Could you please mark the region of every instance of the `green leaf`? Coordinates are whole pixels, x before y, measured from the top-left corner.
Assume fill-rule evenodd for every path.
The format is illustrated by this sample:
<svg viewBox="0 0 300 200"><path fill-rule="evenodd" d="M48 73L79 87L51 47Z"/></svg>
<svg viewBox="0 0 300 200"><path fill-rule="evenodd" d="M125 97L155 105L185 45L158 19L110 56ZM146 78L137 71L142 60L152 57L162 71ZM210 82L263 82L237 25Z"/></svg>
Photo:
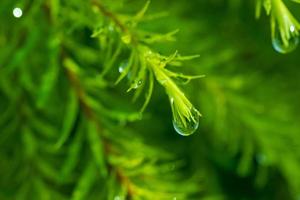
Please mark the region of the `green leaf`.
<svg viewBox="0 0 300 200"><path fill-rule="evenodd" d="M142 9L135 15L134 20L136 22L137 22L141 21L149 7L151 1L149 0L148 0Z"/></svg>
<svg viewBox="0 0 300 200"><path fill-rule="evenodd" d="M91 151L96 163L100 173L102 174L100 175L106 176L108 172L107 171L105 159L104 148L102 139L100 136L100 132L99 134L100 129L96 123L97 122L91 121L87 121L87 137L90 147Z"/></svg>
<svg viewBox="0 0 300 200"><path fill-rule="evenodd" d="M111 57L110 57L108 62L106 64L105 62L105 67L102 72L101 75L101 77L105 76L111 69L115 63L116 60L120 54L122 49L122 44L123 43L119 42L115 51Z"/></svg>
<svg viewBox="0 0 300 200"><path fill-rule="evenodd" d="M96 179L96 175L97 175L95 166L94 166L93 162L89 162L87 165L87 166L82 174L82 175L78 181L76 186L72 194L71 200L84 200L88 199L88 195Z"/></svg>
<svg viewBox="0 0 300 200"><path fill-rule="evenodd" d="M46 105L48 98L51 96L53 88L54 88L56 83L58 79L59 71L59 66L56 60L58 58L57 53L58 55L58 50L55 51L51 53L54 54L51 56L52 58L49 65L47 70L44 74L42 78L41 84L39 90L38 88L37 100L37 104L38 108L44 108Z"/></svg>
<svg viewBox="0 0 300 200"><path fill-rule="evenodd" d="M64 160L61 171L61 175L62 179L67 178L65 177L70 177L73 175L73 171L78 163L80 159L81 154L80 153L83 147L83 132L81 128L79 128L73 141L72 144L69 145L67 151L67 158Z"/></svg>
<svg viewBox="0 0 300 200"><path fill-rule="evenodd" d="M129 72L132 67L133 67L134 63L135 63L136 55L134 51L132 51L130 55L130 56L127 66L120 75L116 81L115 84L116 85L122 80L124 79Z"/></svg>
<svg viewBox="0 0 300 200"><path fill-rule="evenodd" d="M69 98L68 103L66 109L66 115L65 115L62 127L61 135L60 135L59 139L55 145L55 146L58 150L66 141L71 133L71 132L75 125L77 117L78 117L79 113L79 103L74 91L70 89L69 94Z"/></svg>
<svg viewBox="0 0 300 200"><path fill-rule="evenodd" d="M149 87L147 93L145 95L145 101L142 107L140 112L142 113L142 111L143 113L149 103L153 92L154 82L154 77L152 73L148 73L150 74L149 77Z"/></svg>
<svg viewBox="0 0 300 200"><path fill-rule="evenodd" d="M24 147L25 155L30 159L32 159L34 157L37 150L37 145L36 140L33 134L29 128L28 127L24 127L23 129L22 138Z"/></svg>

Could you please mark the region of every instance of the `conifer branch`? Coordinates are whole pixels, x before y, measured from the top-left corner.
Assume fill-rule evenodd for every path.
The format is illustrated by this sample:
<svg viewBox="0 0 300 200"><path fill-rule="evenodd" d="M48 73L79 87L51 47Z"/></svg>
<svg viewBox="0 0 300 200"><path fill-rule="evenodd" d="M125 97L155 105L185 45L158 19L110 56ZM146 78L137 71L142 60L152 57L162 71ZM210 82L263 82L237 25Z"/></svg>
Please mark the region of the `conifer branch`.
<svg viewBox="0 0 300 200"><path fill-rule="evenodd" d="M137 25L143 18L151 1L147 1L146 5L134 16L128 19L129 24L133 24L131 28L134 31L130 32L128 27L111 12L105 9L103 5L97 1L94 0L93 3L101 12L105 16L116 24L121 30L119 41L116 43L124 43L130 51L130 58L125 70L122 70L121 74L117 80L116 84L126 77L132 71L130 79L130 86L127 92L134 90L135 92L134 100L141 94L142 89L138 89L140 85L145 85L145 83L150 81L149 86L149 90L146 95L145 102L140 111L144 111L150 100L152 94L153 82L152 76L154 76L158 82L164 87L169 97L173 115L173 124L176 131L183 136L187 136L195 132L198 127L199 121L200 113L192 104L177 85L173 79L174 78L180 78L184 80L183 82L186 83L193 79L204 77L202 76L190 76L175 72L166 69L166 65L172 65L173 60L180 64L182 63L179 61L194 57L193 56L189 57L183 57L178 55L177 51L169 57L160 55L148 45L149 41L158 41L163 38L166 40L172 40L174 34L178 31L173 31L164 35L146 33L150 38L143 37L145 32L137 30ZM103 71L106 73L109 66ZM115 60L114 56L111 60Z"/></svg>

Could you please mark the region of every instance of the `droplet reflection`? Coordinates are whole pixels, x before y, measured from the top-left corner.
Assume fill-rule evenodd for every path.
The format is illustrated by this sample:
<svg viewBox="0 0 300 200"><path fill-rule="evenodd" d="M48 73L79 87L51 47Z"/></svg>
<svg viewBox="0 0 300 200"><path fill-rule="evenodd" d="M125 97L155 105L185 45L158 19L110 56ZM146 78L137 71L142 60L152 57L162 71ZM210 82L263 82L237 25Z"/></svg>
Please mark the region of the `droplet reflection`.
<svg viewBox="0 0 300 200"><path fill-rule="evenodd" d="M181 117L176 115L178 115L178 113L173 113L173 126L177 133L183 136L188 136L193 134L197 129L199 125L199 117L200 119L199 113L193 106L190 110L191 116L190 118L181 119Z"/></svg>

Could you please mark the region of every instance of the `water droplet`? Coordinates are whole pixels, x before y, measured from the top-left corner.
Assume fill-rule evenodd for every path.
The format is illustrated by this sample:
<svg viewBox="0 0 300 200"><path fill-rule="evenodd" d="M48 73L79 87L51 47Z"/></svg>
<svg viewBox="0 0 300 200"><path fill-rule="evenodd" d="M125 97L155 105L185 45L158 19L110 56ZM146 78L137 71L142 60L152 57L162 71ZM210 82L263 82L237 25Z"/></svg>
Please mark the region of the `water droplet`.
<svg viewBox="0 0 300 200"><path fill-rule="evenodd" d="M134 89L136 89L140 87L142 85L143 81L141 80L140 80L136 82L134 86Z"/></svg>
<svg viewBox="0 0 300 200"><path fill-rule="evenodd" d="M122 62L121 62L118 68L119 73L123 74L121 73L127 73L126 78L127 78L129 81L131 77L131 73L130 70L127 72L127 67L130 67L128 65L128 61L126 60Z"/></svg>
<svg viewBox="0 0 300 200"><path fill-rule="evenodd" d="M16 18L20 18L21 17L23 13L21 8L17 7L13 9L13 16Z"/></svg>
<svg viewBox="0 0 300 200"><path fill-rule="evenodd" d="M143 81L142 83L142 80L139 80L137 83L138 86L142 85Z"/></svg>
<svg viewBox="0 0 300 200"><path fill-rule="evenodd" d="M144 52L145 59L148 61L153 61L154 55L154 53L150 50L148 50Z"/></svg>
<svg viewBox="0 0 300 200"><path fill-rule="evenodd" d="M182 120L177 111L174 111L173 114L173 126L177 133L183 136L188 136L194 133L197 129L199 125L199 118L200 116L198 111L193 107L190 110L191 117L189 118L185 118Z"/></svg>
<svg viewBox="0 0 300 200"><path fill-rule="evenodd" d="M272 37L272 44L274 49L278 52L284 54L288 53L296 49L297 45L298 47L299 40L298 36L295 33L295 27L293 26L291 26L289 30L289 38L284 38L280 32L279 30L280 29L275 27L274 33Z"/></svg>
<svg viewBox="0 0 300 200"><path fill-rule="evenodd" d="M122 62L119 67L118 69L119 73L120 73L124 72L126 67L128 66L128 62L126 61L124 62Z"/></svg>
<svg viewBox="0 0 300 200"><path fill-rule="evenodd" d="M293 26L290 26L290 31L293 32L295 31L295 26L291 25Z"/></svg>

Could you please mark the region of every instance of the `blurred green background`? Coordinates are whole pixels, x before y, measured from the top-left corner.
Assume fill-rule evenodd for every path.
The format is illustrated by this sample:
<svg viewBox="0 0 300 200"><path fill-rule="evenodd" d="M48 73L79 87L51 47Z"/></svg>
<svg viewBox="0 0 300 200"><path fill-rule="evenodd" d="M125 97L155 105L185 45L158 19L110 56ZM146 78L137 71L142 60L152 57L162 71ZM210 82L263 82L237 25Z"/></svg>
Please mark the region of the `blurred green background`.
<svg viewBox="0 0 300 200"><path fill-rule="evenodd" d="M113 57L107 57L108 52L114 52L121 40L119 32L115 29L111 30L112 16L125 20L139 11L146 2L138 0L99 1L110 13L105 15L93 12L93 1L71 0L0 0L0 196L0 200L21 199L39 200L80 199L123 200L127 199L214 200L300 200L300 108L299 104L300 92L299 48L288 54L279 54L272 48L269 17L263 14L259 20L255 20L255 1L233 0L198 0L182 1L152 0L145 16L157 13L163 17L152 20L145 20L132 29L163 33L179 29L174 42L161 42L148 45L154 50L164 55L170 55L177 49L181 55L200 54L199 58L184 62L182 67L171 68L186 74L204 74L205 78L194 80L185 85L178 83L192 103L202 114L198 130L190 137L183 137L176 133L172 125L172 114L166 93L156 82L150 103L141 119L138 111L144 99L132 103L132 93L126 93L128 86L125 80L114 86L119 66L128 61L129 50L124 48L122 53L116 57L109 72L104 77L100 74ZM284 1L295 17L300 20L300 4ZM14 17L13 10L18 7L23 11L21 18ZM98 29L103 31L103 37L90 37Z"/></svg>

